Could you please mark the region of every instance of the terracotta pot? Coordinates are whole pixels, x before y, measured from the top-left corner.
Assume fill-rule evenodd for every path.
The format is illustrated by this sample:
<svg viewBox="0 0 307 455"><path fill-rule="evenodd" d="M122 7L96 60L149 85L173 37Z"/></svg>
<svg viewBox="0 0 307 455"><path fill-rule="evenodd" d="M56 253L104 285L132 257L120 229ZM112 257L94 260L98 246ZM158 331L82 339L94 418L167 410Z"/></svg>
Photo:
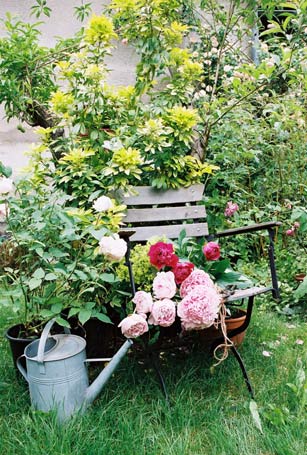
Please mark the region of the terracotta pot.
<svg viewBox="0 0 307 455"><path fill-rule="evenodd" d="M226 319L227 332L228 332L237 328L241 326L244 322L246 318L246 311L244 310L239 310L238 309L239 313L238 317L230 318L231 319ZM236 347L240 346L241 345L243 341L245 336L246 330L241 333L232 337L231 338L231 339Z"/></svg>
<svg viewBox="0 0 307 455"><path fill-rule="evenodd" d="M218 338L222 336L222 333L220 329L216 329L213 325L207 329L200 331L200 335L201 341L204 346L210 347L213 342ZM225 321L227 329L227 333L239 327L244 323L246 316L246 310L240 309L236 309L237 314L235 317L227 318ZM240 346L243 341L245 336L246 330L245 331L235 336L231 337L231 339L236 347Z"/></svg>
<svg viewBox="0 0 307 455"><path fill-rule="evenodd" d="M306 274L304 273L300 273L295 275L295 280L298 282L302 282L306 276Z"/></svg>

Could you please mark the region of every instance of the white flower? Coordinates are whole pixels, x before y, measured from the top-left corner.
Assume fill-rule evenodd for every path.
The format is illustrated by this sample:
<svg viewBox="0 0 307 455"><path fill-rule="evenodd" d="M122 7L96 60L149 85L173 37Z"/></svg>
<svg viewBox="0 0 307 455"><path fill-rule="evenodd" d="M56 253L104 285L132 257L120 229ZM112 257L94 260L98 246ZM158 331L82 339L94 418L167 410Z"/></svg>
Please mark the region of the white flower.
<svg viewBox="0 0 307 455"><path fill-rule="evenodd" d="M6 194L13 190L13 180L9 178L3 177L0 180L0 194Z"/></svg>
<svg viewBox="0 0 307 455"><path fill-rule="evenodd" d="M113 208L113 203L111 199L109 197L105 196L102 196L100 197L94 201L93 206L94 210L98 211L96 212L101 212L106 211L112 208Z"/></svg>
<svg viewBox="0 0 307 455"><path fill-rule="evenodd" d="M127 249L127 244L124 240L119 238L118 234L114 234L112 237L108 236L103 236L99 242L99 253L105 255L109 259L115 261L119 261L125 256Z"/></svg>
<svg viewBox="0 0 307 455"><path fill-rule="evenodd" d="M0 222L3 223L6 221L6 218L9 214L9 207L7 207L5 203L1 204L0 205Z"/></svg>

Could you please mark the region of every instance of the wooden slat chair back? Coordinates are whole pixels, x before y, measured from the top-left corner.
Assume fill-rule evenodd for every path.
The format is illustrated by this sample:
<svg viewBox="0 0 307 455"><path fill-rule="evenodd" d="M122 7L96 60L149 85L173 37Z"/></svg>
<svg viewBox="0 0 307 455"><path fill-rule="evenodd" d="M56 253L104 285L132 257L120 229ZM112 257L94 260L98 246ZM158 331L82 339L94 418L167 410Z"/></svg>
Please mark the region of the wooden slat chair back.
<svg viewBox="0 0 307 455"><path fill-rule="evenodd" d="M127 207L127 213L124 220L127 225L132 226L127 231L132 230L136 232L130 237L130 242L143 242L154 236L164 236L170 239L174 239L178 237L181 230L185 228L187 236L192 237L204 237L209 235L208 226L206 221L206 211L205 206L197 204L203 199L204 185L199 184L191 187L177 190L158 191L150 187L137 187L138 194L134 196L129 196L124 199L124 202ZM122 233L126 230L122 228Z"/></svg>

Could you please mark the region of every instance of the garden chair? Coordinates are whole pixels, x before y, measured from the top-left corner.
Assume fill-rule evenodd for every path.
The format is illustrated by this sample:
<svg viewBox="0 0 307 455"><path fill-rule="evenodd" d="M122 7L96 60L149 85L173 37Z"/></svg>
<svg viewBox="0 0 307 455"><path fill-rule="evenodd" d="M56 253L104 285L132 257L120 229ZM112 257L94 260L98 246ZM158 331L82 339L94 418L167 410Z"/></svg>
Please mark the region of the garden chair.
<svg viewBox="0 0 307 455"><path fill-rule="evenodd" d="M126 226L121 230L120 235L128 242L128 248L126 256L126 262L129 272L132 294L136 292L130 259L131 244L137 242L144 242L154 236L164 236L170 239L176 239L184 228L188 237L204 237L208 240L219 239L230 236L261 231L268 231L268 259L271 276L271 285L267 287L257 286L228 292L224 302L228 305L240 306L247 303L247 313L244 324L228 333L229 338L239 334L246 330L250 322L253 308L254 300L256 296L264 293L271 292L274 299L279 300L280 296L274 258L274 238L277 228L282 223L274 221L231 229L216 233L210 233L206 219L206 206L198 204L203 200L204 185L199 184L176 190L157 190L147 186L135 187L136 195L125 197L124 202L127 207L127 213L124 221ZM255 396L245 366L236 346L232 344L230 348L240 366L248 390L252 397ZM160 369L155 365L161 385L167 397L165 385ZM222 337L213 342L212 350L224 341Z"/></svg>

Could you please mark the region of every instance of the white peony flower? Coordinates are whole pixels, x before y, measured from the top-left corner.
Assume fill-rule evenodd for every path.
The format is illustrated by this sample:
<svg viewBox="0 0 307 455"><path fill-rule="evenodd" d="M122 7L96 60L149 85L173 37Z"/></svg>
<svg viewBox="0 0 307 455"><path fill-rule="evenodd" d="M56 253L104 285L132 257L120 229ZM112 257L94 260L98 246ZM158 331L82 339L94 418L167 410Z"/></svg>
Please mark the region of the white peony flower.
<svg viewBox="0 0 307 455"><path fill-rule="evenodd" d="M13 180L9 178L3 177L0 180L0 194L6 194L13 190Z"/></svg>
<svg viewBox="0 0 307 455"><path fill-rule="evenodd" d="M103 212L113 208L113 203L111 199L109 197L105 196L102 196L100 197L94 201L93 206L94 210L95 210L98 212Z"/></svg>
<svg viewBox="0 0 307 455"><path fill-rule="evenodd" d="M125 256L127 249L127 244L124 240L119 238L118 234L114 234L112 237L108 236L103 236L99 242L99 253L105 255L109 259L115 261L119 261Z"/></svg>

